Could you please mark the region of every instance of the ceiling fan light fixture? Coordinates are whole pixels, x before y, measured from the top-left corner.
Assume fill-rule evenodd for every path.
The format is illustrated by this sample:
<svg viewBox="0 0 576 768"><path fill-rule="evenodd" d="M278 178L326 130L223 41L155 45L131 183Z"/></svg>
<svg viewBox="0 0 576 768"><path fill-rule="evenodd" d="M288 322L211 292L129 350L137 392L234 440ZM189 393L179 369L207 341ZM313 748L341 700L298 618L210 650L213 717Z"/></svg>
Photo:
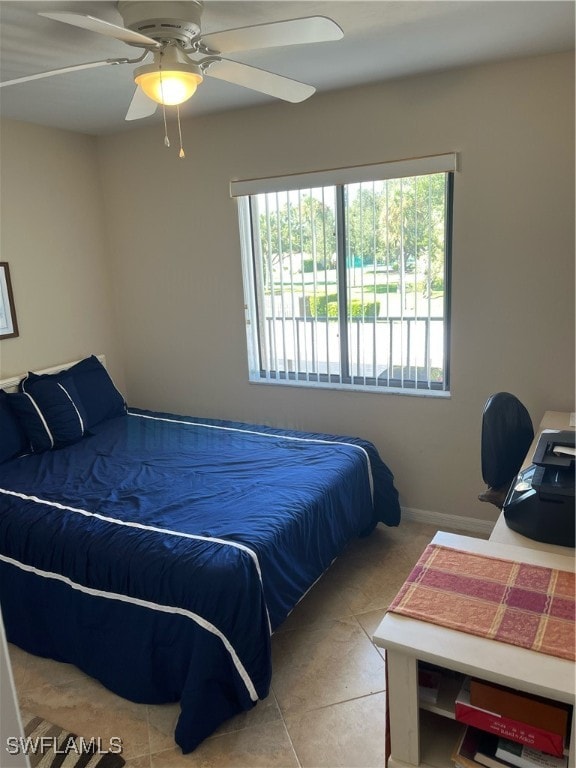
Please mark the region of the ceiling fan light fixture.
<svg viewBox="0 0 576 768"><path fill-rule="evenodd" d="M151 71L135 73L135 81L147 96L159 104L170 105L177 105L185 102L193 96L198 86L204 79L198 72L177 70L164 70L151 65ZM147 66L140 69L149 69Z"/></svg>
<svg viewBox="0 0 576 768"><path fill-rule="evenodd" d="M149 98L158 103L168 106L182 104L193 96L198 86L203 80L200 67L192 63L184 53L175 45L170 45L166 49L154 53L154 63L137 68L134 73L135 82Z"/></svg>

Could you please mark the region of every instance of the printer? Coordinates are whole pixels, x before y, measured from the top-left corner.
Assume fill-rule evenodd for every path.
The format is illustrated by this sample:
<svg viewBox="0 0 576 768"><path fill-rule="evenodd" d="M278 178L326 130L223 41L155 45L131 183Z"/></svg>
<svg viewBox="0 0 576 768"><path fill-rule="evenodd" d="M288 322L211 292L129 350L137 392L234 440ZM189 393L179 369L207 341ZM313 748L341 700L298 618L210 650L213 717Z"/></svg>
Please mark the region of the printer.
<svg viewBox="0 0 576 768"><path fill-rule="evenodd" d="M504 517L508 527L527 537L540 542L570 547L575 547L575 477L576 431L544 430L539 439L530 465L520 472L512 483L503 506Z"/></svg>

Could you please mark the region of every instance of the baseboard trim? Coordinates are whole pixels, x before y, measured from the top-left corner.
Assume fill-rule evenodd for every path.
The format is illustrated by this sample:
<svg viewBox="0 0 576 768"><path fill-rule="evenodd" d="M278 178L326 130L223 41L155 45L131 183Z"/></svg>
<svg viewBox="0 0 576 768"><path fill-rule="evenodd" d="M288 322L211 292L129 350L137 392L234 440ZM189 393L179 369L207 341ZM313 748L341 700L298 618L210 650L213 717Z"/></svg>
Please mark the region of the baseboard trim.
<svg viewBox="0 0 576 768"><path fill-rule="evenodd" d="M454 529L479 534L490 535L495 524L494 522L476 518L466 517L433 511L402 507L402 517L407 520L434 525L441 529Z"/></svg>

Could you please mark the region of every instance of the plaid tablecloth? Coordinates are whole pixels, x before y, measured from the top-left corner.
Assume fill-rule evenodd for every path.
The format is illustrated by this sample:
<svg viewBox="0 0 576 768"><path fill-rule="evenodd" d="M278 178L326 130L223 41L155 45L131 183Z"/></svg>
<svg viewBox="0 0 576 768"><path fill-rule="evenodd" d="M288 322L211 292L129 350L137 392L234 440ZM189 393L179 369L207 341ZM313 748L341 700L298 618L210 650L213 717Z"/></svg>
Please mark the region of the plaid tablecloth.
<svg viewBox="0 0 576 768"><path fill-rule="evenodd" d="M471 634L504 642L570 660L575 660L575 573L468 552L430 543L390 606L389 611Z"/></svg>

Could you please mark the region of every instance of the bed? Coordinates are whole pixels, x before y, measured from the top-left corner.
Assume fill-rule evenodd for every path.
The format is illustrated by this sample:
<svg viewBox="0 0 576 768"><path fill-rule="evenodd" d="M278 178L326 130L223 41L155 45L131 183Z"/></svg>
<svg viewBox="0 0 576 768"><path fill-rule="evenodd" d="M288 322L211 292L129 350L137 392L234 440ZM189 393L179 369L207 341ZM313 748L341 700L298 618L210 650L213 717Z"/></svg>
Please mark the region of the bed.
<svg viewBox="0 0 576 768"><path fill-rule="evenodd" d="M225 720L267 696L271 677L271 634L353 538L369 534L376 524L399 525L400 509L392 475L371 443L357 438L303 432L127 408L100 359L93 356L72 365L0 382L0 599L8 640L34 654L72 663L124 698L143 703L181 702L174 739L184 752L190 752Z"/></svg>

